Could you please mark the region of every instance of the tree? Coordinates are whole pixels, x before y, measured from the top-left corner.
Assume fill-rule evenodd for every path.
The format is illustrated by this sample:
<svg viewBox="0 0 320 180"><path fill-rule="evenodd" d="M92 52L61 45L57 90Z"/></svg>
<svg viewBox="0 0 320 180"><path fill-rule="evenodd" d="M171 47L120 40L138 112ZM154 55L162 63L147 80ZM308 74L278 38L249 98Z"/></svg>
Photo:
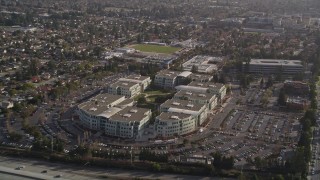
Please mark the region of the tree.
<svg viewBox="0 0 320 180"><path fill-rule="evenodd" d="M185 145L189 143L189 140L188 139L184 139L183 142L184 146Z"/></svg>
<svg viewBox="0 0 320 180"><path fill-rule="evenodd" d="M140 96L137 101L137 103L141 105L141 104L145 104L146 102L146 100L145 96Z"/></svg>
<svg viewBox="0 0 320 180"><path fill-rule="evenodd" d="M309 109L305 112L304 119L303 117L304 122L303 123L307 121L308 120L309 120L311 125L313 126L316 125L316 110L314 109ZM308 126L307 128L303 128L305 129L309 129L310 127Z"/></svg>
<svg viewBox="0 0 320 180"><path fill-rule="evenodd" d="M232 169L234 165L234 158L232 157L227 157L223 156L218 152L211 154L212 155L214 159L213 164L214 167L218 169Z"/></svg>
<svg viewBox="0 0 320 180"><path fill-rule="evenodd" d="M263 88L264 86L264 78L262 78L260 82L260 88Z"/></svg>
<svg viewBox="0 0 320 180"><path fill-rule="evenodd" d="M8 93L9 93L10 96L13 96L17 94L17 90L15 89L10 89Z"/></svg>
<svg viewBox="0 0 320 180"><path fill-rule="evenodd" d="M264 168L266 165L266 161L265 160L260 158L261 157L255 157L254 160L254 164L256 168L260 170Z"/></svg>
<svg viewBox="0 0 320 180"><path fill-rule="evenodd" d="M272 76L269 76L266 84L266 88L268 88L272 86L273 86L273 80Z"/></svg>
<svg viewBox="0 0 320 180"><path fill-rule="evenodd" d="M152 167L153 171L157 171L157 172L161 170L161 168L160 164L157 163L153 163Z"/></svg>
<svg viewBox="0 0 320 180"><path fill-rule="evenodd" d="M250 85L250 81L248 75L245 74L241 74L240 77L240 85L242 88L246 88Z"/></svg>
<svg viewBox="0 0 320 180"><path fill-rule="evenodd" d="M198 67L195 65L193 65L191 71L193 73L197 73L198 71Z"/></svg>
<svg viewBox="0 0 320 180"><path fill-rule="evenodd" d="M15 132L10 132L9 135L9 139L12 141L17 142L21 141L22 137L22 135Z"/></svg>
<svg viewBox="0 0 320 180"><path fill-rule="evenodd" d="M284 106L286 105L287 98L288 98L286 94L285 93L284 87L283 89L282 87L279 94L278 103L279 105Z"/></svg>
<svg viewBox="0 0 320 180"><path fill-rule="evenodd" d="M275 180L284 180L286 179L282 176L284 175L279 174L281 175L277 175L274 179Z"/></svg>

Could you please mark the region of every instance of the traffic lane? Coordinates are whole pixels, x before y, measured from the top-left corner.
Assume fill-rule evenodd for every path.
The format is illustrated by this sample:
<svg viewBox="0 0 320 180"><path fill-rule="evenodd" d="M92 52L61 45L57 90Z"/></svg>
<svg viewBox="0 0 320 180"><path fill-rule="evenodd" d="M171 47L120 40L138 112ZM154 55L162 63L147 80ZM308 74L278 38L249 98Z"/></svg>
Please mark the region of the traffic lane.
<svg viewBox="0 0 320 180"><path fill-rule="evenodd" d="M98 179L104 176L108 176L108 178L125 179L131 179L135 177L145 179L155 179L174 180L178 179L191 180L197 179L202 180L217 180L221 178L207 177L197 176L179 175L175 174L155 173L142 171L138 171L115 169L109 169L103 168L91 167L87 165L70 165L40 161L32 159L20 159L0 156L0 166L12 168L16 168L18 166L24 165L26 171L37 172L42 172L43 170L47 170L48 175L55 175L62 174L62 177L66 179L77 180Z"/></svg>

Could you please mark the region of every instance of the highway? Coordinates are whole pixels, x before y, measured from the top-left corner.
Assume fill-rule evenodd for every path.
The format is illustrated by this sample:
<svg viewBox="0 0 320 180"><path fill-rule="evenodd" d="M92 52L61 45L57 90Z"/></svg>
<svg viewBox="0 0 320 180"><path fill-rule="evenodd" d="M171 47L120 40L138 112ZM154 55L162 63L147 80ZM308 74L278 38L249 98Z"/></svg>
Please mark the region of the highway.
<svg viewBox="0 0 320 180"><path fill-rule="evenodd" d="M178 180L195 180L193 179L202 180L217 180L223 179L215 176L215 178L211 177L192 176L184 175L157 173L141 171L136 171L116 169L96 168L80 165L69 165L57 163L53 163L49 162L32 159L24 159L8 157L4 157L0 156L0 175L5 174L8 176L13 174L20 175L13 179L17 180L23 179L28 179L28 177L31 179L61 179L80 180L84 180L91 179L89 180L102 179L132 179L136 178L149 179ZM19 167L24 167L19 170L16 169ZM61 177L57 178L56 175L61 175ZM46 170L46 173L40 173ZM231 179L233 178L222 178L224 179Z"/></svg>
<svg viewBox="0 0 320 180"><path fill-rule="evenodd" d="M315 128L314 131L312 145L312 156L310 166L310 178L308 179L315 180L319 180L320 178L320 155L319 157L320 149L320 130L319 128ZM320 123L319 119L318 122L319 123Z"/></svg>
<svg viewBox="0 0 320 180"><path fill-rule="evenodd" d="M318 96L317 97L318 108L317 112L317 125L314 129L313 135L312 146L312 155L311 162L309 168L309 174L308 179L311 180L319 180L320 178L320 106L320 87L317 83L316 87Z"/></svg>

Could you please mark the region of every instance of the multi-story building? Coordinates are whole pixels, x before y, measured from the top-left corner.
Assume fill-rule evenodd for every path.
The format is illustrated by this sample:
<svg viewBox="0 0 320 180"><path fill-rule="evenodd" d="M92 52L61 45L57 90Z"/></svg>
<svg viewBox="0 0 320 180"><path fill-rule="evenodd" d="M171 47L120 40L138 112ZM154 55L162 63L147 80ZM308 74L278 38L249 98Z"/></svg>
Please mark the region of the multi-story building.
<svg viewBox="0 0 320 180"><path fill-rule="evenodd" d="M142 59L136 60L138 62L144 64L149 64L156 65L161 68L165 69L169 69L171 64L177 59L177 56L173 55L162 55L156 54L158 55L151 55L146 57Z"/></svg>
<svg viewBox="0 0 320 180"><path fill-rule="evenodd" d="M89 100L78 105L76 111L79 117L81 123L86 127L90 129L97 130L104 130L105 128L105 123L107 119L108 119L114 114L121 110L121 108L115 107L117 105L125 101L125 96L108 94L100 94L90 99Z"/></svg>
<svg viewBox="0 0 320 180"><path fill-rule="evenodd" d="M286 105L288 109L295 110L306 110L310 105L310 101L308 99L299 97L288 97L286 101Z"/></svg>
<svg viewBox="0 0 320 180"><path fill-rule="evenodd" d="M185 81L192 73L190 72L185 71L185 72L174 71L166 70L162 70L156 74L154 81L155 86L166 89L174 89L175 86L181 84L183 84Z"/></svg>
<svg viewBox="0 0 320 180"><path fill-rule="evenodd" d="M180 73L181 72L167 70L163 70L159 72L158 72L155 77L154 80L154 85L158 87L160 87L166 89L171 89L175 87L176 86L177 78L177 77Z"/></svg>
<svg viewBox="0 0 320 180"><path fill-rule="evenodd" d="M200 126L205 120L206 120L208 111L207 106L208 105L200 104L191 103L193 102L186 100L174 99L170 99L160 105L160 112L172 112L188 114L193 116L194 118L196 127Z"/></svg>
<svg viewBox="0 0 320 180"><path fill-rule="evenodd" d="M211 94L206 92L204 93L195 92L189 91L181 90L175 94L173 98L174 99L178 99L191 101L193 103L198 104L207 105L207 108L210 110L214 108L215 108L218 103L218 100L216 95L215 94Z"/></svg>
<svg viewBox="0 0 320 180"><path fill-rule="evenodd" d="M254 73L259 74L276 74L280 73L287 74L293 74L302 73L304 69L304 65L303 67L301 60L289 60L269 59L251 59L250 63L243 62L243 66L242 67L244 72Z"/></svg>
<svg viewBox="0 0 320 180"><path fill-rule="evenodd" d="M78 105L76 111L79 117L81 124L89 129L101 131L108 135L113 136L125 138L133 138L137 136L143 129L149 121L151 114L151 110L142 108L133 107L132 99L125 99L125 96L108 94L100 94L87 101Z"/></svg>
<svg viewBox="0 0 320 180"><path fill-rule="evenodd" d="M158 136L164 137L168 137L184 135L190 133L191 133L196 130L196 125L195 116L194 116L190 114L175 112L163 112L158 116L156 117L155 122L155 130Z"/></svg>
<svg viewBox="0 0 320 180"><path fill-rule="evenodd" d="M135 107L127 107L122 110L119 111L113 115L106 121L106 125L105 132L107 135L124 138L134 138L139 135L143 128L148 124L152 114L150 109L141 108Z"/></svg>
<svg viewBox="0 0 320 180"><path fill-rule="evenodd" d="M226 87L224 84L209 82L198 82L194 81L186 85L175 86L177 90L183 90L193 92L203 93L207 93L216 94L218 98L218 101L221 102L221 100L225 97L226 93Z"/></svg>
<svg viewBox="0 0 320 180"><path fill-rule="evenodd" d="M151 78L147 76L135 75L130 75L124 78L120 78L118 81L123 82L128 82L139 83L139 84L141 87L142 91L148 88L151 83Z"/></svg>
<svg viewBox="0 0 320 180"><path fill-rule="evenodd" d="M310 90L310 88L308 84L304 82L298 81L290 81L286 80L284 83L284 89L286 93L287 94L297 96L309 96Z"/></svg>
<svg viewBox="0 0 320 180"><path fill-rule="evenodd" d="M126 81L127 82L120 81L118 81L108 86L108 92L109 94L118 95L123 95L128 98L135 97L135 96L140 94L141 92L141 88L140 83L136 82L132 82Z"/></svg>
<svg viewBox="0 0 320 180"><path fill-rule="evenodd" d="M182 65L183 69L183 70L188 71L196 70L197 72L206 73L211 73L217 70L217 66L216 64L223 62L223 59L219 57L203 56L196 56L186 62Z"/></svg>

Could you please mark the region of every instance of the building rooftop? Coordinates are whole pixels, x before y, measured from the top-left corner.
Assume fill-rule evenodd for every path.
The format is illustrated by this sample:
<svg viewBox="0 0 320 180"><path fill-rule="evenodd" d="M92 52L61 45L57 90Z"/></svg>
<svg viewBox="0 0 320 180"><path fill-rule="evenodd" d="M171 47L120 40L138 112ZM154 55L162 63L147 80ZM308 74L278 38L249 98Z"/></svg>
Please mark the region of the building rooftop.
<svg viewBox="0 0 320 180"><path fill-rule="evenodd" d="M157 74L157 76L167 77L168 78L172 78L176 77L180 74L182 73L178 71L165 70L161 70L163 71L159 71Z"/></svg>
<svg viewBox="0 0 320 180"><path fill-rule="evenodd" d="M121 107L130 106L132 106L130 105L134 103L134 99L125 99L125 100L121 102L118 104L117 103L117 107Z"/></svg>
<svg viewBox="0 0 320 180"><path fill-rule="evenodd" d="M130 75L124 78L125 79L129 79L143 81L147 79L151 79L150 78L149 76L133 75Z"/></svg>
<svg viewBox="0 0 320 180"><path fill-rule="evenodd" d="M206 93L208 92L208 88L205 88L193 86L183 85L178 85L180 86L176 86L175 89L179 91L180 90L189 91L201 93Z"/></svg>
<svg viewBox="0 0 320 180"><path fill-rule="evenodd" d="M185 77L186 78L188 77L193 73L188 71L184 71L182 72L177 76Z"/></svg>
<svg viewBox="0 0 320 180"><path fill-rule="evenodd" d="M193 81L189 83L188 86L192 86L205 88L214 89L221 89L224 85L225 84L210 82L199 82Z"/></svg>
<svg viewBox="0 0 320 180"><path fill-rule="evenodd" d="M216 64L220 63L224 60L220 57L202 56L196 56L186 62L182 65L184 69L184 70L188 70L188 71L192 70L192 67L195 66L198 68L198 71L203 72L211 71L213 70L217 70L217 66Z"/></svg>
<svg viewBox="0 0 320 180"><path fill-rule="evenodd" d="M181 113L173 112L162 112L158 117L157 115L157 119L164 121L170 121L179 120L187 118L191 116L190 114Z"/></svg>
<svg viewBox="0 0 320 180"><path fill-rule="evenodd" d="M110 87L120 87L129 89L130 88L138 84L137 82L132 82L128 81L124 82L122 81L118 81L110 85Z"/></svg>
<svg viewBox="0 0 320 180"><path fill-rule="evenodd" d="M251 59L250 64L251 65L267 65L284 66L282 65L289 66L303 66L301 61L299 60L289 60L273 59Z"/></svg>
<svg viewBox="0 0 320 180"><path fill-rule="evenodd" d="M202 81L201 82L205 81L209 81L214 78L213 77L212 75L202 74L194 74L194 73L190 75L190 78L194 81L198 81L198 82Z"/></svg>
<svg viewBox="0 0 320 180"><path fill-rule="evenodd" d="M201 110L205 105L198 104L192 103L193 102L186 100L174 99L170 99L166 101L162 104L161 103L161 107L172 108L186 110L193 111L197 111L197 112Z"/></svg>
<svg viewBox="0 0 320 180"><path fill-rule="evenodd" d="M122 99L123 102L125 99L125 97L120 95L104 94L100 94L90 99L89 100L78 105L78 108L83 110L90 114L97 116L101 114L105 113L109 111L113 112L113 111L117 109L112 109L110 110L111 107L114 102Z"/></svg>
<svg viewBox="0 0 320 180"><path fill-rule="evenodd" d="M126 122L135 121L140 121L144 119L147 115L147 114L150 110L150 109L134 107L127 107L113 115L110 119L117 121L122 121Z"/></svg>
<svg viewBox="0 0 320 180"><path fill-rule="evenodd" d="M187 97L191 99L207 100L209 100L213 97L216 96L209 93L205 92L205 93L198 92L194 92L183 90L181 90L175 94L175 97Z"/></svg>

